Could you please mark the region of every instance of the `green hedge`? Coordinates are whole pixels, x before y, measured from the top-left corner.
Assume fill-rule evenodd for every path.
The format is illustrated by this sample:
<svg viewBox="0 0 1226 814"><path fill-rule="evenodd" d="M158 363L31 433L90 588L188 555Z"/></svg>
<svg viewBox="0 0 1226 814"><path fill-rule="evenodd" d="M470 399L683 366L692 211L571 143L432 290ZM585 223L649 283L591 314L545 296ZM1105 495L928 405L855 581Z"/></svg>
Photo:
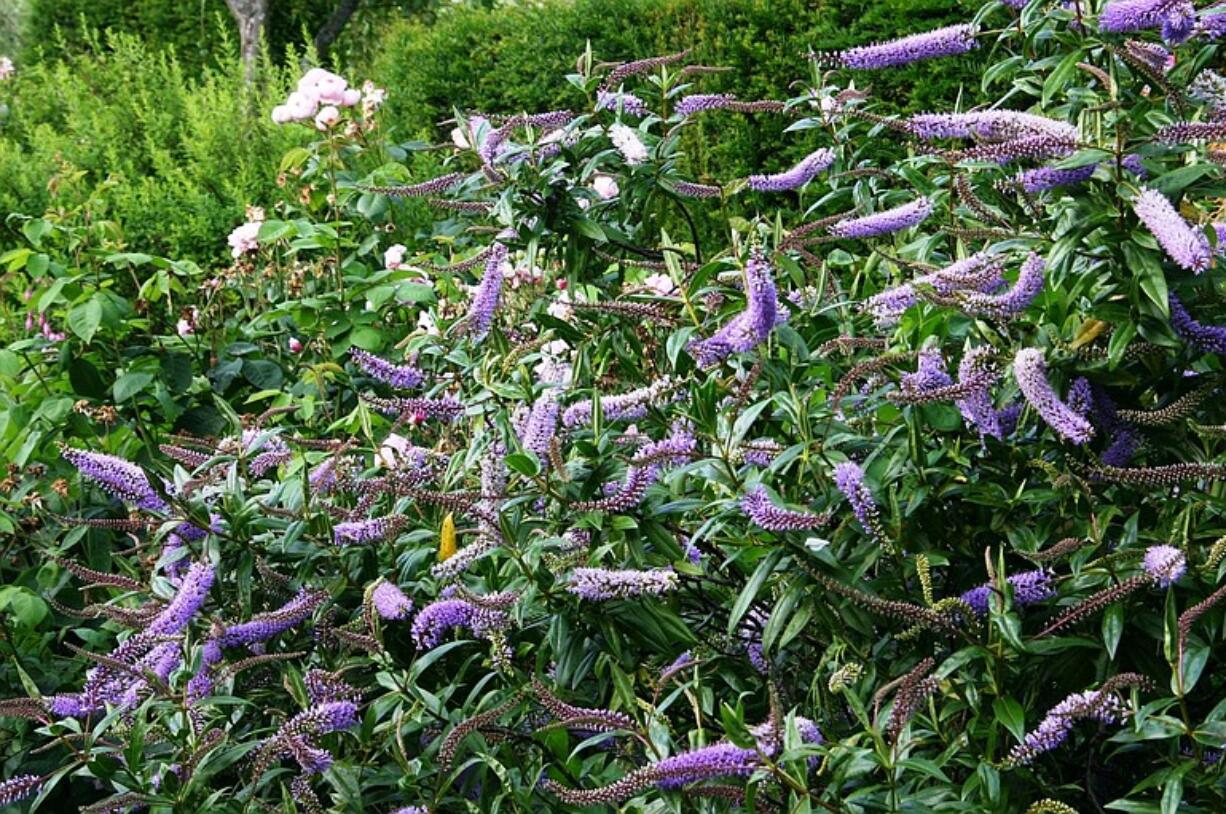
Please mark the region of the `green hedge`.
<svg viewBox="0 0 1226 814"><path fill-rule="evenodd" d="M574 90L561 81L590 40L597 60L621 61L693 47L695 62L732 68L731 72L700 77L694 86L701 91L734 91L743 98L786 98L797 94L790 81L805 73L807 51L833 49L967 19L946 0L880 0L867 9L855 0L830 0L817 4L802 0L549 0L542 4L495 11L461 7L441 16L432 26L403 22L388 32L372 74L393 90L388 106L393 120L410 135L438 135L434 125L451 114L452 107L497 112L581 103ZM725 178L782 166L807 148L804 138L782 132L786 123L779 118L717 114L700 118L698 125L719 138L690 139L690 144L717 142L709 151L691 156L695 174ZM938 99L956 98L960 83L975 82L974 57L864 76L877 95L893 98L904 108L925 108Z"/></svg>

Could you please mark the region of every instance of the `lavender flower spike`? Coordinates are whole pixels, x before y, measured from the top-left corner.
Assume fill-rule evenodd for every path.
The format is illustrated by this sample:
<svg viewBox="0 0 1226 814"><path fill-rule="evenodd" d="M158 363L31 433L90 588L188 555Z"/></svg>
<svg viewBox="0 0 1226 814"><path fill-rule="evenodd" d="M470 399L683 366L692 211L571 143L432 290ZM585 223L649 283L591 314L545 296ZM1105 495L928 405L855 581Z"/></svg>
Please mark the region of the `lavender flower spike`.
<svg viewBox="0 0 1226 814"><path fill-rule="evenodd" d="M359 348L352 348L350 352L351 357L355 364L372 378L390 385L398 389L412 389L420 386L423 380L423 374L419 369L410 365L396 365Z"/></svg>
<svg viewBox="0 0 1226 814"><path fill-rule="evenodd" d="M1089 422L1061 401L1046 378L1046 366L1043 351L1033 348L1024 348L1017 353L1013 364L1014 376L1027 402L1034 407L1047 424L1063 439L1079 444L1087 443L1093 435L1093 430Z"/></svg>
<svg viewBox="0 0 1226 814"><path fill-rule="evenodd" d="M1013 589L1014 604L1020 607L1039 602L1054 596L1056 592L1049 574L1042 570L1034 570L1008 576L1007 581ZM976 615L981 618L987 616L990 598L994 589L991 583L985 583L962 594L960 599L972 608Z"/></svg>
<svg viewBox="0 0 1226 814"><path fill-rule="evenodd" d="M486 262L484 275L473 297L469 311L467 328L474 340L479 342L487 335L492 325L495 312L498 308L503 280L502 266L506 263L508 251L505 245L496 241Z"/></svg>
<svg viewBox="0 0 1226 814"><path fill-rule="evenodd" d="M1169 302L1171 326L1176 334L1199 351L1226 355L1226 327L1205 325L1193 319L1186 308L1174 293L1169 293Z"/></svg>
<svg viewBox="0 0 1226 814"><path fill-rule="evenodd" d="M770 265L761 254L755 253L748 262L745 270L747 303L744 311L707 339L691 342L687 348L701 366L707 367L716 364L734 352L745 352L751 350L764 340L780 320L777 292Z"/></svg>
<svg viewBox="0 0 1226 814"><path fill-rule="evenodd" d="M248 621L228 626L217 640L219 646L228 647L249 646L268 641L274 636L300 624L319 606L327 599L327 593L319 590L313 591L304 588L278 609L255 615Z"/></svg>
<svg viewBox="0 0 1226 814"><path fill-rule="evenodd" d="M1111 0L1102 10L1098 18L1099 31L1111 33L1125 33L1160 27L1163 24L1170 10L1179 4L1179 0Z"/></svg>
<svg viewBox="0 0 1226 814"><path fill-rule="evenodd" d="M583 599L591 601L602 601L648 595L660 595L675 589L678 585L676 573L670 568L641 571L633 570L612 570L600 568L577 568L571 574L567 590Z"/></svg>
<svg viewBox="0 0 1226 814"><path fill-rule="evenodd" d="M751 175L748 179L748 188L762 192L777 192L797 189L807 184L819 173L829 168L835 160L835 152L829 148L820 148L807 156L787 171L770 175Z"/></svg>
<svg viewBox="0 0 1226 814"><path fill-rule="evenodd" d="M192 618L203 607L215 576L215 571L212 565L206 562L197 562L192 565L184 576L175 597L171 601L152 621L145 632L153 636L174 635L185 629Z"/></svg>
<svg viewBox="0 0 1226 814"><path fill-rule="evenodd" d="M1143 567L1146 573L1156 582L1159 587L1168 587L1179 579L1186 573L1187 567L1185 554L1174 546L1162 544L1150 547L1146 550L1143 560Z"/></svg>
<svg viewBox="0 0 1226 814"><path fill-rule="evenodd" d="M117 456L86 451L65 446L61 451L62 456L77 468L80 473L117 499L131 503L142 509L166 512L170 507L153 490L144 471L137 465Z"/></svg>
<svg viewBox="0 0 1226 814"><path fill-rule="evenodd" d="M898 232L915 226L924 221L932 212L932 203L927 197L920 197L913 201L895 208L857 218L851 218L837 222L829 227L829 233L837 237L851 239L858 238L863 239Z"/></svg>
<svg viewBox="0 0 1226 814"><path fill-rule="evenodd" d="M1051 709L1036 729L1026 734L1022 742L1011 751L1007 759L1010 764L1025 765L1033 761L1038 755L1055 749L1066 740L1077 720L1088 718L1109 724L1117 722L1125 713L1124 704L1114 692L1104 695L1098 691L1087 691L1072 695Z"/></svg>
<svg viewBox="0 0 1226 814"><path fill-rule="evenodd" d="M856 47L844 51L839 55L840 61L846 67L857 69L879 69L904 65L925 59L962 54L976 48L976 28L969 24L959 24L908 36L898 39L873 45Z"/></svg>
<svg viewBox="0 0 1226 814"><path fill-rule="evenodd" d="M826 515L782 509L773 504L764 486L758 486L744 495L741 500L741 509L752 522L761 528L772 531L807 530L819 528L827 524L830 518Z"/></svg>
<svg viewBox="0 0 1226 814"><path fill-rule="evenodd" d="M494 633L509 627L510 619L506 611L495 607L481 607L474 603L463 599L448 598L436 601L424 607L417 615L410 630L418 649L431 649L439 645L448 631L457 628L466 627L471 629L474 635L487 638Z"/></svg>
<svg viewBox="0 0 1226 814"><path fill-rule="evenodd" d="M996 319L1010 319L1022 313L1036 298L1043 288L1044 282L1045 261L1037 253L1031 253L1021 267L1016 283L1011 289L1001 295L994 295L975 292L964 295L960 306L967 312Z"/></svg>
<svg viewBox="0 0 1226 814"><path fill-rule="evenodd" d="M371 604L381 618L391 620L406 619L413 609L413 603L395 584L381 579L378 584L371 592Z"/></svg>
<svg viewBox="0 0 1226 814"><path fill-rule="evenodd" d="M382 541L395 532L403 525L404 520L403 516L394 515L383 517L337 523L334 527L334 543L339 546L351 544L373 543Z"/></svg>
<svg viewBox="0 0 1226 814"><path fill-rule="evenodd" d="M1182 268L1200 274L1209 267L1211 260L1211 250L1206 236L1189 225L1164 195L1150 188L1143 188L1132 205L1136 214L1154 236L1170 258Z"/></svg>
<svg viewBox="0 0 1226 814"><path fill-rule="evenodd" d="M0 783L0 806L5 806L29 797L38 791L44 783L44 778L37 775L27 774L15 776Z"/></svg>
<svg viewBox="0 0 1226 814"><path fill-rule="evenodd" d="M722 109L737 101L733 94L725 93L718 94L700 94L683 96L675 105L675 113L683 117L692 115L696 113Z"/></svg>
<svg viewBox="0 0 1226 814"><path fill-rule="evenodd" d="M848 500L856 517L864 528L877 537L881 536L880 524L878 508L870 490L864 482L864 473L861 467L852 461L845 461L835 466L834 477L836 487Z"/></svg>
<svg viewBox="0 0 1226 814"><path fill-rule="evenodd" d="M1048 166L1026 170L1020 173L1014 180L1026 193L1033 194L1058 188L1082 183L1090 179L1097 168L1097 164L1090 164L1085 166L1071 169L1060 169Z"/></svg>

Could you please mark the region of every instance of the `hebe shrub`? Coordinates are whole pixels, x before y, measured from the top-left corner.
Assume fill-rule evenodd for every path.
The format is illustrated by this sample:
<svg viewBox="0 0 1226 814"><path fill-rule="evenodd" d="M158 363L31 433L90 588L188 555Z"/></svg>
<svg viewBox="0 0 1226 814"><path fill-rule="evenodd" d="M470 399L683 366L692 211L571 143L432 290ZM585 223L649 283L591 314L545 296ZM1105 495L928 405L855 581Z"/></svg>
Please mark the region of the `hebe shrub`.
<svg viewBox="0 0 1226 814"><path fill-rule="evenodd" d="M1042 4L1017 8L990 3L973 20L883 44L816 54L817 80L786 101L715 94L685 53L602 66L586 51L568 79L582 106L463 116L442 146L416 145L441 174L408 178L409 149L381 141L381 91L314 70L271 116L321 136L284 157L290 196L230 232L233 267L201 285L198 314L144 341L197 358L222 420L211 435L162 435L119 398L87 397L72 412L96 437L64 447L53 472L12 470L10 514L29 531L18 575L5 592L15 653L42 656L62 623L95 662L83 677L12 666L15 774L0 787L5 800L98 800L93 809L242 811L265 805L304 811L580 810L589 807L956 812L1219 811L1223 688L1214 645L1222 638L1219 358L1226 345L1217 295L1225 80L1214 70L1216 15L1161 0ZM0 360L11 386L46 386L64 342L93 343L108 297L98 280L73 279L72 301L48 297L29 253L7 256L49 321ZM684 133L699 121L779 116L803 158L789 167L695 179L679 156ZM901 113L864 90L863 75L956 56L982 68L983 95L927 113ZM765 214L729 220L723 242L671 224L752 193ZM438 211L426 252L386 240L404 199ZM229 391L240 374L261 391Z"/></svg>

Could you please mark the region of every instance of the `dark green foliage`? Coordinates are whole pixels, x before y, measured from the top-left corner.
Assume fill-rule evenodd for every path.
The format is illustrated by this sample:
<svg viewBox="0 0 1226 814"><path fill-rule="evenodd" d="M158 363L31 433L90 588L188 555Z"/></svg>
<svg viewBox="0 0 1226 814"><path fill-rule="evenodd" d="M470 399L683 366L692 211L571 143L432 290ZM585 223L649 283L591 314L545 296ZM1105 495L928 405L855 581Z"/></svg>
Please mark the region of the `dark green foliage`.
<svg viewBox="0 0 1226 814"><path fill-rule="evenodd" d="M237 32L224 0L31 0L24 31L24 62L49 57L57 58L65 52L83 53L91 51L99 29L135 35L162 49L173 50L183 63L195 70L224 63L229 57L228 44L220 32ZM309 39L328 17L334 4L331 0L295 0L288 2L270 2L266 28L271 54L282 55L290 46L297 47Z"/></svg>

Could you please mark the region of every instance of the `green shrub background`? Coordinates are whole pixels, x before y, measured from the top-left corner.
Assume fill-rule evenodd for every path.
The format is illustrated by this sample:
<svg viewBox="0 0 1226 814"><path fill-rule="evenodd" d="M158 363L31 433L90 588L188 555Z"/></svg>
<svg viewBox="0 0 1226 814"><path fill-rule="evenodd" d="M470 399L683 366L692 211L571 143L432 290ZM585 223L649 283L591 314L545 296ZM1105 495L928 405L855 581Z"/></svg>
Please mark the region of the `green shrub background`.
<svg viewBox="0 0 1226 814"><path fill-rule="evenodd" d="M257 88L243 89L223 1L179 2L175 0L34 0L26 15L18 77L0 88L0 165L0 211L107 223L122 244L137 250L203 262L225 260L225 234L239 222L245 205L275 202L279 157L291 146L310 138L300 127L275 127L267 114L298 76L301 50L330 7L321 0L272 4L267 61ZM390 90L385 120L400 140L446 138L441 124L457 109L496 113L579 104L578 92L556 82L590 43L597 61L622 61L692 47L694 62L730 68L727 72L696 77L693 92L732 91L745 100L794 96L788 80L807 70L805 54L888 37L965 18L965 13L941 0L883 0L866 9L851 0L817 3L788 0L551 0L538 5L495 8L460 6L398 20L396 14L357 16L334 50L335 66L356 83L370 77ZM696 180L727 180L786 167L811 148L803 133L785 133L785 118L720 114L700 118L686 139L686 171ZM966 62L954 60L866 77L873 94L906 109L924 109L940 98L955 98L961 84L978 81ZM409 208L401 217L402 240L428 228L430 213ZM733 200L732 210L751 213L756 200L747 195ZM424 174L434 171L428 154L415 165Z"/></svg>

